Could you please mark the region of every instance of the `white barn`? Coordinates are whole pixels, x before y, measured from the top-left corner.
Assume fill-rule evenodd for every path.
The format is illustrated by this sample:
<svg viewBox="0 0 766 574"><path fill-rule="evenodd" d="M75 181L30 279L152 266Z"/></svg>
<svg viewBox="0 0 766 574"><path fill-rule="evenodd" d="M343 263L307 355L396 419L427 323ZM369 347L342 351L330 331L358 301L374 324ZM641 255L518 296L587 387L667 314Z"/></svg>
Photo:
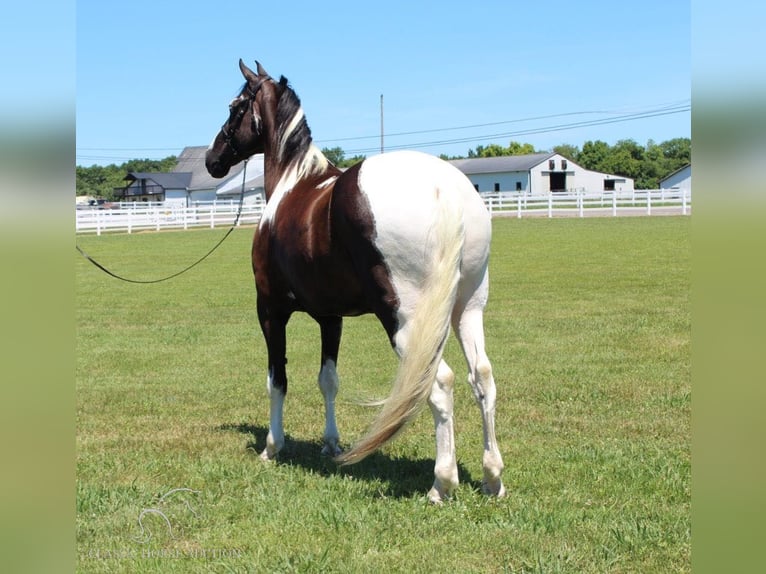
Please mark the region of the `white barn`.
<svg viewBox="0 0 766 574"><path fill-rule="evenodd" d="M209 175L205 166L205 158L206 146L189 146L183 150L173 171L166 173L131 172L124 179L129 182L126 187L115 190L118 200L132 202L161 202L186 206L190 206L197 202L206 202L218 200L238 200L242 189L242 172L245 166L241 163L233 167L226 179L216 179ZM264 171L263 154L258 154L249 159L247 166L244 203L263 201L264 193L263 175Z"/></svg>
<svg viewBox="0 0 766 574"><path fill-rule="evenodd" d="M691 164L688 164L673 172L664 178L660 180L659 184L661 189L682 189L691 190Z"/></svg>
<svg viewBox="0 0 766 574"><path fill-rule="evenodd" d="M530 195L572 191L599 192L604 191L634 191L634 180L628 177L586 170L572 161L557 153L540 153L536 154L452 160L449 162L465 173L479 193L492 192L520 192Z"/></svg>

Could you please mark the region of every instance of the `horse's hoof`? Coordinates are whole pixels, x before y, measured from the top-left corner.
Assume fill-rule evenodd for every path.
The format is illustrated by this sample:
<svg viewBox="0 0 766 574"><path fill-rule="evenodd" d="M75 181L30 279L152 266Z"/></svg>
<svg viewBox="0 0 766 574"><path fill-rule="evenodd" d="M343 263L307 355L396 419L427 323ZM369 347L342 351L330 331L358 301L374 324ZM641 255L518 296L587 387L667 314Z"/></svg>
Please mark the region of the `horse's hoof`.
<svg viewBox="0 0 766 574"><path fill-rule="evenodd" d="M445 497L440 493L438 489L434 488L431 488L427 495L429 503L435 505L439 505L443 504Z"/></svg>
<svg viewBox="0 0 766 574"><path fill-rule="evenodd" d="M506 491L502 481L498 479L494 481L482 481L482 491L485 495L494 496L500 498L504 497L506 495Z"/></svg>
<svg viewBox="0 0 766 574"><path fill-rule="evenodd" d="M322 455L325 456L335 457L340 455L344 451L336 444L325 444L322 449L321 452Z"/></svg>
<svg viewBox="0 0 766 574"><path fill-rule="evenodd" d="M260 455L260 459L265 462L270 462L276 459L277 454L276 452L270 453L268 448L265 448Z"/></svg>

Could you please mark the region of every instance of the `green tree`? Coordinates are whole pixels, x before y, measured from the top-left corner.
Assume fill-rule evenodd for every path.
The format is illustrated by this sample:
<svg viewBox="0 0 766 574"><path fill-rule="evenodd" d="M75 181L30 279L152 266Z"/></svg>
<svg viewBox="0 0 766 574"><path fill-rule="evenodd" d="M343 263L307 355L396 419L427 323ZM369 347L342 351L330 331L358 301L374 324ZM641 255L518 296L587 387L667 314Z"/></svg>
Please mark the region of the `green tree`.
<svg viewBox="0 0 766 574"><path fill-rule="evenodd" d="M562 156L572 161L577 162L579 157L580 152L579 147L568 144L561 144L553 147L553 152L557 153Z"/></svg>
<svg viewBox="0 0 766 574"><path fill-rule="evenodd" d="M350 158L345 158L345 151L340 147L327 148L326 147L321 150L327 159L337 167L342 168L347 168L363 160L367 156L361 155L355 155Z"/></svg>
<svg viewBox="0 0 766 574"><path fill-rule="evenodd" d="M329 148L325 147L320 150L330 162L337 166L344 160L345 154L341 147L337 147Z"/></svg>
<svg viewBox="0 0 766 574"><path fill-rule="evenodd" d="M366 159L366 155L355 155L350 158L344 159L338 167L345 168L350 167Z"/></svg>
<svg viewBox="0 0 766 574"><path fill-rule="evenodd" d="M583 145L582 150L578 156L577 163L586 169L596 171L609 171L604 169L606 160L610 153L610 147L607 143L600 140L592 141L588 140Z"/></svg>
<svg viewBox="0 0 766 574"><path fill-rule="evenodd" d="M502 155L527 155L537 153L533 145L529 143L522 143L514 141L511 141L506 149L506 153Z"/></svg>
<svg viewBox="0 0 766 574"><path fill-rule="evenodd" d="M688 138L675 138L661 143L660 146L663 152L664 157L670 160L677 165L676 169L685 165L691 163L691 140Z"/></svg>

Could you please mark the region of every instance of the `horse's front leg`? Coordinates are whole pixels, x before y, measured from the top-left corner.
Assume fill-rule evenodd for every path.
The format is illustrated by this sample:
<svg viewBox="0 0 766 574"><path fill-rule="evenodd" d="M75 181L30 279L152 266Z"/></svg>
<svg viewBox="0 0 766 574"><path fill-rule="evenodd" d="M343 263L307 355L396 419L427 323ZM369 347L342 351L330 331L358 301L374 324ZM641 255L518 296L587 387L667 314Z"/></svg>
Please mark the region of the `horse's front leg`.
<svg viewBox="0 0 766 574"><path fill-rule="evenodd" d="M318 383L324 399L325 411L325 428L323 436L324 445L321 453L332 456L338 456L341 452L339 444L339 434L336 423L335 410L335 398L337 394L339 383L336 367L342 328L342 317L324 317L318 320L320 325L322 346L321 353L321 366L318 378Z"/></svg>
<svg viewBox="0 0 766 574"><path fill-rule="evenodd" d="M286 326L291 314L279 310L271 306L259 296L258 301L258 316L262 331L267 344L268 360L267 390L270 402L269 430L266 441L266 446L260 456L264 460L273 460L284 445L283 412L284 400L287 392L286 357Z"/></svg>

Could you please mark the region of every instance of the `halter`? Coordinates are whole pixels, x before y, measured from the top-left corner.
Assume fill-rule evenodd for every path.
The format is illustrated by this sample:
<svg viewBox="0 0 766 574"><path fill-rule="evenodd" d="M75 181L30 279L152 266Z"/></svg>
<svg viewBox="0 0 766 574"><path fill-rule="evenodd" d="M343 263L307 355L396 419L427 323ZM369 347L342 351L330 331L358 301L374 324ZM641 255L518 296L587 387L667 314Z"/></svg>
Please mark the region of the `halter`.
<svg viewBox="0 0 766 574"><path fill-rule="evenodd" d="M242 106L233 121L233 129L227 129L228 120L222 127L221 132L225 143L232 153L236 164L242 156L240 151L235 144L233 140L235 134L238 129L246 111L246 107ZM251 105L260 89L267 78L259 79L259 80L253 88L246 84L246 89L248 96L246 100ZM255 114L253 114L253 126L256 132L259 132L258 123L255 118Z"/></svg>

